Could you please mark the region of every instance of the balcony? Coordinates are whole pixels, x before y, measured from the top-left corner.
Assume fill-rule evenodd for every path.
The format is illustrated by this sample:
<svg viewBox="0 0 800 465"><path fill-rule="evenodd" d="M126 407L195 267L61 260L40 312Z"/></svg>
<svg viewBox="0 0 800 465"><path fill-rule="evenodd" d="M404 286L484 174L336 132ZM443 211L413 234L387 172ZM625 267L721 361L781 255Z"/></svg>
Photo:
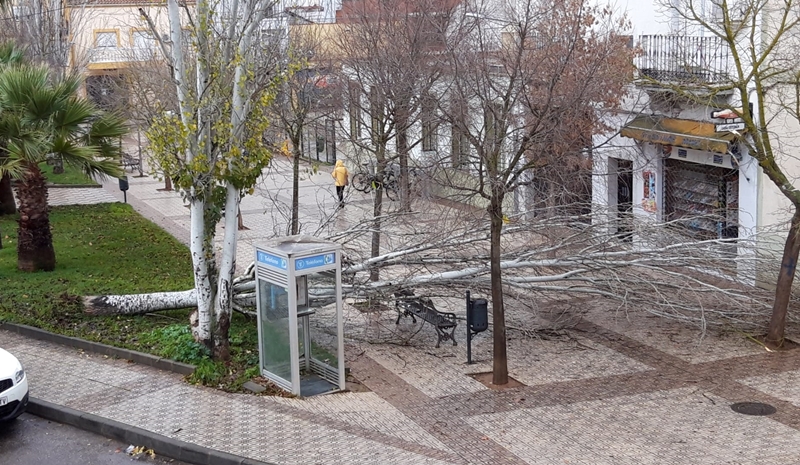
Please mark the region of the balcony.
<svg viewBox="0 0 800 465"><path fill-rule="evenodd" d="M649 35L638 38L641 54L636 59L636 64L644 85L648 79L666 83L681 84L692 84L702 86L721 84L729 81L728 76L733 64L728 44L717 37L670 36L662 35Z"/></svg>
<svg viewBox="0 0 800 465"><path fill-rule="evenodd" d="M138 62L151 60L160 57L160 53L153 48L135 47L98 47L88 50L88 60L90 64L115 63Z"/></svg>

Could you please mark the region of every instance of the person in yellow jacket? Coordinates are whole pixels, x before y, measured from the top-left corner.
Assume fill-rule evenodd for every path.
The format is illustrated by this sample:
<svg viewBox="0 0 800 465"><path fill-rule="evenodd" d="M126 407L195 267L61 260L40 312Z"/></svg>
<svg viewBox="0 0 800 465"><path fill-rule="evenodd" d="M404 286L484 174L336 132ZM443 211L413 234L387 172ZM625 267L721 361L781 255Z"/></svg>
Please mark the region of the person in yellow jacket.
<svg viewBox="0 0 800 465"><path fill-rule="evenodd" d="M344 207L344 188L348 185L349 173L342 160L337 160L334 169L331 174L335 181L336 190L340 205L340 207Z"/></svg>

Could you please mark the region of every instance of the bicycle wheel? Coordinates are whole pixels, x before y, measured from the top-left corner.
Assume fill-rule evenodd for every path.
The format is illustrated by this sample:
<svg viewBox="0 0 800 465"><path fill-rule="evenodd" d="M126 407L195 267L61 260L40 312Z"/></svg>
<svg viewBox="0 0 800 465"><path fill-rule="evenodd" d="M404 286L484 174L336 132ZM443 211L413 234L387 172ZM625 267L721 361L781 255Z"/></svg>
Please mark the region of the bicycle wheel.
<svg viewBox="0 0 800 465"><path fill-rule="evenodd" d="M393 201L397 200L398 194L397 183L392 182L390 183L384 183L383 186L386 197L390 200Z"/></svg>
<svg viewBox="0 0 800 465"><path fill-rule="evenodd" d="M354 175L352 179L352 184L353 188L359 191L364 193L368 192L371 188L371 180L369 176L365 173L358 172Z"/></svg>

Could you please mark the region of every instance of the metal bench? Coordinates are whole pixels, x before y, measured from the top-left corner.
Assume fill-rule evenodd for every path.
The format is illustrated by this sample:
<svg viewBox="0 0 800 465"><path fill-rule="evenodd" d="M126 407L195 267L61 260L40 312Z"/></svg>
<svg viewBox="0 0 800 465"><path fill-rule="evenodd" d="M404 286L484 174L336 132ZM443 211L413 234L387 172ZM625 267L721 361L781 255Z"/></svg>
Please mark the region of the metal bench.
<svg viewBox="0 0 800 465"><path fill-rule="evenodd" d="M129 167L132 171L139 167L139 160L126 152L122 152L122 157L121 161L123 167L126 171Z"/></svg>
<svg viewBox="0 0 800 465"><path fill-rule="evenodd" d="M457 345L454 335L457 324L456 314L448 312L441 312L437 310L430 298L415 296L413 291L402 289L394 292L396 309L398 313L396 324L399 324L401 317L411 317L414 324L417 317L431 324L435 329L437 333L437 341L436 348L440 348L440 343L444 340L448 340L452 341L454 346Z"/></svg>

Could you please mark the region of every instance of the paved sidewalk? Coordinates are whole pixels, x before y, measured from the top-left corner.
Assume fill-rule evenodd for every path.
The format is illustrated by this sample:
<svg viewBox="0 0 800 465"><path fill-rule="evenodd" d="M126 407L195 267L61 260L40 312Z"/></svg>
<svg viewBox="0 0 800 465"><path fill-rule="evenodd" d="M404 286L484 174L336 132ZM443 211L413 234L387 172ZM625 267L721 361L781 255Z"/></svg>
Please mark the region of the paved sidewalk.
<svg viewBox="0 0 800 465"><path fill-rule="evenodd" d="M0 331L0 344L18 355L28 369L33 397L188 442L261 461L283 464L714 464L799 464L800 452L800 350L770 354L736 336L709 336L701 343L679 327L640 315L619 322L596 314L580 323L567 337L550 340L529 340L511 332L511 375L528 386L502 391L490 390L464 373L488 370L488 357L478 354L479 364L467 367L463 345L434 350L431 333L417 346L349 345L348 366L369 391L343 393L305 399L291 399L227 393L186 384L179 375L90 354ZM767 417L745 416L732 411L729 404L741 401L763 401L777 407L777 413ZM475 353L487 353L488 337L480 336Z"/></svg>
<svg viewBox="0 0 800 465"><path fill-rule="evenodd" d="M347 365L367 390L303 399L290 399L226 393L186 384L180 376L143 366L98 356L0 331L0 345L17 354L28 369L33 397L187 442L262 461L290 465L329 464L706 464L800 464L800 349L770 354L737 333L700 335L677 324L633 310L622 315L594 304L578 303L584 314L575 316L576 327L544 339L519 331L509 330L509 372L524 386L501 391L489 389L469 375L491 370L491 333L483 333L473 343L474 365L466 365L464 326L457 328L458 347L445 344L437 350L432 328L404 320L396 327L391 313L362 313L346 305ZM188 236L188 211L177 194L155 191L160 182L150 178L132 178L127 200L146 216L185 241ZM285 187L275 184L244 200L245 224L252 228L244 233L240 265L254 242L271 235L281 213L270 198L285 196ZM303 202L307 225L334 203L325 172L304 180ZM740 415L730 408L732 402L761 401L777 407L777 413L764 417ZM365 343L359 336L369 333L406 334L411 345ZM511 321L531 323L526 313L509 313ZM100 191L121 200L116 183ZM451 309L464 316L455 303Z"/></svg>

